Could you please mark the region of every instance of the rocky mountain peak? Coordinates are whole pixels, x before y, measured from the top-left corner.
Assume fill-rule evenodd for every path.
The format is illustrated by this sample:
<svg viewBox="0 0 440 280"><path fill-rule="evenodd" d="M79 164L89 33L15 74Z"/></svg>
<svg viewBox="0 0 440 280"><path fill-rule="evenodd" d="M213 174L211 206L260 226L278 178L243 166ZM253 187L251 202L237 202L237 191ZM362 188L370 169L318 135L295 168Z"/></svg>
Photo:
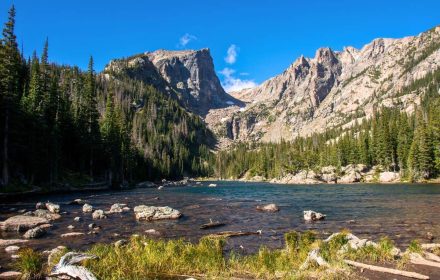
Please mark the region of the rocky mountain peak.
<svg viewBox="0 0 440 280"><path fill-rule="evenodd" d="M105 71L123 71L128 72L131 77L142 80L159 87L163 91L167 91L172 96L178 99L181 104L188 109L204 117L210 109L217 108L221 108L233 105L242 105L243 103L226 93L222 87L214 69L214 64L209 49L205 48L200 50L159 50L138 55L120 60L114 60L110 62Z"/></svg>

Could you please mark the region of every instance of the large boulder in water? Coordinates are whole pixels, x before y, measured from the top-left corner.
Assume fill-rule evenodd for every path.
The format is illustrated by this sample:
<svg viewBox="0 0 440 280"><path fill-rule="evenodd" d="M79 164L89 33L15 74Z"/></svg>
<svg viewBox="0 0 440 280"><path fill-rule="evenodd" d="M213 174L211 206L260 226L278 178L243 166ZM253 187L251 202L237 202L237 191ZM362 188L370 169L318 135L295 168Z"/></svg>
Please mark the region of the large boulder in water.
<svg viewBox="0 0 440 280"><path fill-rule="evenodd" d="M82 210L84 213L89 213L93 212L93 206L89 204L87 204L87 203L83 205Z"/></svg>
<svg viewBox="0 0 440 280"><path fill-rule="evenodd" d="M306 210L308 211L304 211L304 220L307 221L315 221L324 219L326 216L326 215L310 210Z"/></svg>
<svg viewBox="0 0 440 280"><path fill-rule="evenodd" d="M40 217L31 216L17 215L19 216L14 216L9 218L3 222L0 223L0 228L5 231L25 231L43 224L47 224L48 220L46 218Z"/></svg>
<svg viewBox="0 0 440 280"><path fill-rule="evenodd" d="M95 219L103 219L107 218L106 215L105 215L103 210L95 210L92 215L92 218Z"/></svg>
<svg viewBox="0 0 440 280"><path fill-rule="evenodd" d="M142 221L144 220L149 221L167 219L177 219L181 217L183 215L177 210L167 206L163 207L150 206L140 205L141 206L136 206L134 209L135 216L137 220Z"/></svg>

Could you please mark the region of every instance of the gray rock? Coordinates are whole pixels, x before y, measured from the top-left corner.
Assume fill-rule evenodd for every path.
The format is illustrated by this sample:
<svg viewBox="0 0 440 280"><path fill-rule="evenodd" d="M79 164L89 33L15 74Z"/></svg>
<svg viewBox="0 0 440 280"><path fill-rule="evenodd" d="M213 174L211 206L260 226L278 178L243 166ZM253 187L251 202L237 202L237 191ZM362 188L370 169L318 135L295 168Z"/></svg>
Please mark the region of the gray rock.
<svg viewBox="0 0 440 280"><path fill-rule="evenodd" d="M75 228L75 226L71 225L70 224L67 228L71 230Z"/></svg>
<svg viewBox="0 0 440 280"><path fill-rule="evenodd" d="M76 222L80 222L81 221L81 217L75 217L74 220Z"/></svg>
<svg viewBox="0 0 440 280"><path fill-rule="evenodd" d="M109 213L119 213L124 212L124 207L128 206L125 204L119 203L115 203L117 204L113 204L110 209Z"/></svg>
<svg viewBox="0 0 440 280"><path fill-rule="evenodd" d="M0 279L20 279L22 275L22 273L17 271L8 271L0 273Z"/></svg>
<svg viewBox="0 0 440 280"><path fill-rule="evenodd" d="M79 237L85 235L84 233L80 232L72 232L70 233L66 233L61 235L62 238L68 238Z"/></svg>
<svg viewBox="0 0 440 280"><path fill-rule="evenodd" d="M48 202L47 204L46 202L46 207L49 212L54 213L59 213L60 211L60 205Z"/></svg>
<svg viewBox="0 0 440 280"><path fill-rule="evenodd" d="M326 215L310 210L306 210L308 211L304 211L304 220L307 221L315 221L324 219L326 216Z"/></svg>
<svg viewBox="0 0 440 280"><path fill-rule="evenodd" d="M181 217L182 215L179 211L167 206L163 207L150 206L140 205L141 206L136 206L134 209L135 216L137 220L141 221L145 220L146 221L158 220L167 219L177 219Z"/></svg>
<svg viewBox="0 0 440 280"><path fill-rule="evenodd" d="M20 239L0 239L0 247L5 247L13 245L26 243L30 240Z"/></svg>
<svg viewBox="0 0 440 280"><path fill-rule="evenodd" d="M97 219L104 219L108 217L105 215L103 210L95 210L92 215L92 218L96 220Z"/></svg>
<svg viewBox="0 0 440 280"><path fill-rule="evenodd" d="M36 227L32 229L29 229L23 236L24 238L29 239L36 239L41 237L46 234L46 230L40 227Z"/></svg>
<svg viewBox="0 0 440 280"><path fill-rule="evenodd" d="M33 212L34 217L35 216L38 217L45 218L50 221L56 220L61 218L61 215L59 214L50 212L49 210L38 209Z"/></svg>
<svg viewBox="0 0 440 280"><path fill-rule="evenodd" d="M123 246L129 243L128 242L128 241L124 239L120 239L122 240L119 240L114 243L114 246L118 248Z"/></svg>
<svg viewBox="0 0 440 280"><path fill-rule="evenodd" d="M89 213L93 212L93 206L89 204L87 204L87 203L83 205L82 210L84 213Z"/></svg>
<svg viewBox="0 0 440 280"><path fill-rule="evenodd" d="M149 229L145 231L145 234L151 236L160 236L161 234L160 232L154 229Z"/></svg>

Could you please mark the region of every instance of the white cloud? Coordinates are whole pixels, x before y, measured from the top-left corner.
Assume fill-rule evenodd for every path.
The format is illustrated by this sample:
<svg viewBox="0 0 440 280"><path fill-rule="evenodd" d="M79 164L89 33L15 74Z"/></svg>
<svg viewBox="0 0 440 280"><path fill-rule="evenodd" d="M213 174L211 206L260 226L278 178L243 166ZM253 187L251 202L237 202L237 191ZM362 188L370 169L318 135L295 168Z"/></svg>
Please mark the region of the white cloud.
<svg viewBox="0 0 440 280"><path fill-rule="evenodd" d="M188 33L186 33L186 34L182 36L179 40L179 47L186 47L186 46L190 41L197 40L197 37Z"/></svg>
<svg viewBox="0 0 440 280"><path fill-rule="evenodd" d="M234 77L235 70L227 67L222 70L219 73L223 75L224 77L222 84L226 92L230 92L242 90L243 89L256 87L258 85L252 80L244 80Z"/></svg>
<svg viewBox="0 0 440 280"><path fill-rule="evenodd" d="M238 50L239 50L236 45L232 44L228 49L227 52L227 56L225 58L226 63L230 64L234 64L236 62L238 54Z"/></svg>

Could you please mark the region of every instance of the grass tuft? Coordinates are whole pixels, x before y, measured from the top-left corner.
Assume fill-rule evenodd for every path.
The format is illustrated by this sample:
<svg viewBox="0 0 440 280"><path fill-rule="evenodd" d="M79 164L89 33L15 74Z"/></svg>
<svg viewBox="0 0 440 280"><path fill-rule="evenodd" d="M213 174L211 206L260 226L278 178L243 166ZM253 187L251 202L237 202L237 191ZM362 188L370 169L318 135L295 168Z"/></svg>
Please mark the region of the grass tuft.
<svg viewBox="0 0 440 280"><path fill-rule="evenodd" d="M15 263L15 267L22 273L22 279L30 280L43 279L44 273L44 266L45 264L43 256L39 253L30 248L26 248L19 251L19 257Z"/></svg>

